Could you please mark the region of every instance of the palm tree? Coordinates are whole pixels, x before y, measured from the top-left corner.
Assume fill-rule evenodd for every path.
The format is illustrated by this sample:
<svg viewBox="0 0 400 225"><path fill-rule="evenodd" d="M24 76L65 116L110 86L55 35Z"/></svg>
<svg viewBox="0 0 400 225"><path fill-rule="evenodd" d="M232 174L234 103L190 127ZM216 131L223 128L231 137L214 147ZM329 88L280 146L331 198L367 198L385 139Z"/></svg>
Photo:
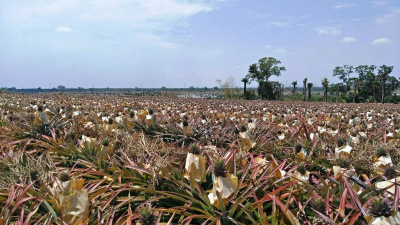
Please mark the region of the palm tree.
<svg viewBox="0 0 400 225"><path fill-rule="evenodd" d="M304 78L303 83L303 103L306 99L306 91L307 85L306 87L307 82L307 78Z"/></svg>
<svg viewBox="0 0 400 225"><path fill-rule="evenodd" d="M249 80L249 75L246 75L245 77L241 79L241 82L245 83L244 84L244 99L247 99L246 94L246 84L249 83L250 83Z"/></svg>
<svg viewBox="0 0 400 225"><path fill-rule="evenodd" d="M308 91L308 101L310 101L311 95L311 88L313 87L313 83L307 83Z"/></svg>
<svg viewBox="0 0 400 225"><path fill-rule="evenodd" d="M329 81L326 77L322 80L322 84L324 88L324 90L323 101L326 102L327 102L327 95L329 83Z"/></svg>
<svg viewBox="0 0 400 225"><path fill-rule="evenodd" d="M293 87L292 94L292 102L294 99L294 97L296 89L297 81L293 81L292 83Z"/></svg>

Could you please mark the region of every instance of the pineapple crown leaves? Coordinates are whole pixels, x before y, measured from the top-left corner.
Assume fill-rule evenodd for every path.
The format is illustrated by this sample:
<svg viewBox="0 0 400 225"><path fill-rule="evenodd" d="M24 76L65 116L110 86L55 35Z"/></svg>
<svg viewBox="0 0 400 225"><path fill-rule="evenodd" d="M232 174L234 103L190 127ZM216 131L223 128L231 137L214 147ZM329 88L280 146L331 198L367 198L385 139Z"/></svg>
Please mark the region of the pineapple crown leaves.
<svg viewBox="0 0 400 225"><path fill-rule="evenodd" d="M377 150L376 155L379 157L385 156L383 157L387 156L387 152L385 148L381 147L380 146Z"/></svg>
<svg viewBox="0 0 400 225"><path fill-rule="evenodd" d="M341 147L345 145L346 143L345 139L343 137L339 136L337 139L337 143L338 147Z"/></svg>
<svg viewBox="0 0 400 225"><path fill-rule="evenodd" d="M227 172L226 170L225 163L224 159L220 158L218 158L213 161L213 172L216 177L221 176L221 177L225 177L226 172Z"/></svg>
<svg viewBox="0 0 400 225"><path fill-rule="evenodd" d="M339 158L337 161L337 165L342 168L348 168L350 166L350 162L348 158Z"/></svg>
<svg viewBox="0 0 400 225"><path fill-rule="evenodd" d="M378 217L382 216L389 217L393 212L392 204L387 197L383 198L381 197L379 197L375 199L370 203L370 207L368 211L368 212L371 216Z"/></svg>
<svg viewBox="0 0 400 225"><path fill-rule="evenodd" d="M242 132L246 132L247 130L247 129L243 124L240 128L241 133Z"/></svg>
<svg viewBox="0 0 400 225"><path fill-rule="evenodd" d="M297 144L295 147L296 153L299 153L301 151L302 147L302 145L301 144Z"/></svg>
<svg viewBox="0 0 400 225"><path fill-rule="evenodd" d="M384 172L384 176L388 179L392 179L396 177L397 176L397 172L395 167L393 166L389 166L391 167L387 167Z"/></svg>
<svg viewBox="0 0 400 225"><path fill-rule="evenodd" d="M32 170L30 170L29 175L30 173L30 177L32 181L35 181L39 179L40 175L38 171L39 170L34 169Z"/></svg>
<svg viewBox="0 0 400 225"><path fill-rule="evenodd" d="M58 175L58 179L62 182L66 182L69 181L70 177L68 174L69 173L63 172Z"/></svg>
<svg viewBox="0 0 400 225"><path fill-rule="evenodd" d="M156 217L154 214L153 209L151 205L152 204L146 204L138 209L139 219L139 223L143 225L155 225L156 223Z"/></svg>
<svg viewBox="0 0 400 225"><path fill-rule="evenodd" d="M109 146L109 142L108 138L104 138L102 141L102 145L105 146Z"/></svg>
<svg viewBox="0 0 400 225"><path fill-rule="evenodd" d="M306 173L307 169L305 164L303 163L299 163L301 164L298 164L297 170L300 174L304 175Z"/></svg>
<svg viewBox="0 0 400 225"><path fill-rule="evenodd" d="M193 154L198 155L199 153L199 149L197 145L198 144L192 144L190 147L190 152Z"/></svg>

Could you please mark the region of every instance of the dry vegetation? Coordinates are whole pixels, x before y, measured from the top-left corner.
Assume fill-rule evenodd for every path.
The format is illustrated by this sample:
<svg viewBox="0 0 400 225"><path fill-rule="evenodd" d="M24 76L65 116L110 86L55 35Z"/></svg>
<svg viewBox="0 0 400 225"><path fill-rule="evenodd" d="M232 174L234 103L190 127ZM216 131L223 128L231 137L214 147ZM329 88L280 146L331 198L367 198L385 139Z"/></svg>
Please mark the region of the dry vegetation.
<svg viewBox="0 0 400 225"><path fill-rule="evenodd" d="M400 123L399 107L394 105L362 104L287 103L281 102L151 98L51 94L47 95L29 95L0 93L0 224L254 224L385 224L400 224L398 211L399 193L397 178L400 161Z"/></svg>

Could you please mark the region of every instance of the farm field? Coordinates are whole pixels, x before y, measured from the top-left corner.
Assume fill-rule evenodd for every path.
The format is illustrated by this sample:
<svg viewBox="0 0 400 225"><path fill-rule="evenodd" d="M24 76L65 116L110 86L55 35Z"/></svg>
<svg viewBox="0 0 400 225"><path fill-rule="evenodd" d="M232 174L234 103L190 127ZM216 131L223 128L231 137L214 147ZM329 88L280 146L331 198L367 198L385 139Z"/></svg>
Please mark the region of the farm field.
<svg viewBox="0 0 400 225"><path fill-rule="evenodd" d="M400 106L391 104L347 104L296 102L192 99L61 94L20 94L0 93L0 224L232 224L400 224L398 174L400 162Z"/></svg>

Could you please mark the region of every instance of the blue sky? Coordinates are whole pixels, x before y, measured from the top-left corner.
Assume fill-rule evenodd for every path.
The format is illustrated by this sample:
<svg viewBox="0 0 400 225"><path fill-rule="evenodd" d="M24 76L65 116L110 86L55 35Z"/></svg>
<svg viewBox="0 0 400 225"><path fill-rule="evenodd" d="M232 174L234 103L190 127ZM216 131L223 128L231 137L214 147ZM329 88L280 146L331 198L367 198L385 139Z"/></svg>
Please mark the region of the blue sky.
<svg viewBox="0 0 400 225"><path fill-rule="evenodd" d="M332 76L332 70L337 66L348 64L356 66L373 64L379 66L383 64L394 66L393 75L399 79L400 73L400 1L395 0L353 1L287 0L281 1L251 0L51 0L1 0L0 8L0 86L21 88L56 87L61 84L67 87L153 87L214 87L217 79L235 78L237 86L242 86L240 79L247 74L249 65L264 57L274 57L280 60L287 70L280 76L270 78L282 82L287 86L296 79L300 85L305 77L316 86L320 86L321 80L325 77L334 82L338 80ZM250 86L257 86L255 81Z"/></svg>

